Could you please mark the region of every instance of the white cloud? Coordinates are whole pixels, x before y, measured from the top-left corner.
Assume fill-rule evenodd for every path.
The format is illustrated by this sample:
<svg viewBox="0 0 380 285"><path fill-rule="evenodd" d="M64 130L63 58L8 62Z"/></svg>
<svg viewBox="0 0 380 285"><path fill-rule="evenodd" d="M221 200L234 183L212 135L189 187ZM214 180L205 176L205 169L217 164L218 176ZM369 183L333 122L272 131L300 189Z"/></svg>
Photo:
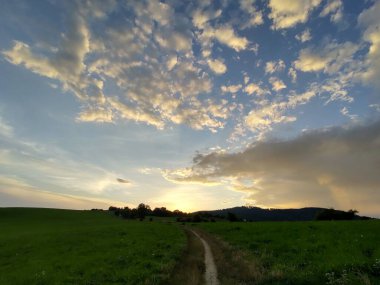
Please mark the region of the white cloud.
<svg viewBox="0 0 380 285"><path fill-rule="evenodd" d="M176 65L178 60L176 55L172 56L167 60L166 65L168 70L171 71L175 65Z"/></svg>
<svg viewBox="0 0 380 285"><path fill-rule="evenodd" d="M311 40L312 38L311 34L310 29L306 29L301 33L296 35L295 38L299 41L303 43Z"/></svg>
<svg viewBox="0 0 380 285"><path fill-rule="evenodd" d="M255 1L253 0L240 0L240 7L243 12L248 13L249 16L246 22L242 25L242 29L248 28L260 25L264 23L262 11L257 10L255 6L254 5Z"/></svg>
<svg viewBox="0 0 380 285"><path fill-rule="evenodd" d="M340 43L333 42L320 46L311 48L301 49L298 59L294 63L295 68L304 72L317 72L322 71L328 74L332 74L336 73L342 69L343 67L348 66L355 64L354 60L354 56L356 52L360 49L360 45L355 44L350 42Z"/></svg>
<svg viewBox="0 0 380 285"><path fill-rule="evenodd" d="M171 7L166 3L164 3L158 0L149 0L146 8L148 13L150 14L152 19L158 23L163 26L170 24L172 21L173 15L173 11Z"/></svg>
<svg viewBox="0 0 380 285"><path fill-rule="evenodd" d="M292 122L296 120L296 116L290 116L285 114L288 110L295 109L297 106L305 104L311 100L316 94L312 89L306 92L301 94L296 94L294 93L288 96L287 100L283 101L275 102L270 102L260 107L249 112L249 113L245 118L245 122L248 128L253 131L260 132L265 132L271 129L273 124Z"/></svg>
<svg viewBox="0 0 380 285"><path fill-rule="evenodd" d="M267 73L271 74L276 72L280 72L284 70L286 66L283 60L282 61L281 59L276 62L277 61L270 61L266 62L265 69L265 73Z"/></svg>
<svg viewBox="0 0 380 285"><path fill-rule="evenodd" d="M330 17L331 21L336 23L340 21L342 21L341 20L343 16L343 2L340 0L329 0L324 7L321 13L320 14L321 17L324 17L328 15L332 15Z"/></svg>
<svg viewBox="0 0 380 285"><path fill-rule="evenodd" d="M358 119L358 115L353 114L352 115L349 111L347 107L343 107L340 111L340 112L342 115L347 117L353 121L357 121Z"/></svg>
<svg viewBox="0 0 380 285"><path fill-rule="evenodd" d="M270 84L271 82L272 88L275 91L279 91L283 89L287 88L287 87L283 81L278 78L274 77L270 77L269 80Z"/></svg>
<svg viewBox="0 0 380 285"><path fill-rule="evenodd" d="M84 110L78 115L77 120L83 122L94 122L109 123L113 122L113 114L111 110L103 108L98 107L100 108L89 107L89 108Z"/></svg>
<svg viewBox="0 0 380 285"><path fill-rule="evenodd" d="M296 70L292 67L290 69L289 67L288 74L291 79L293 83L295 83L297 79L297 74Z"/></svg>
<svg viewBox="0 0 380 285"><path fill-rule="evenodd" d="M271 10L269 18L273 20L273 29L280 29L291 28L300 23L305 23L308 19L309 15L314 9L318 7L322 0L269 0L269 6Z"/></svg>
<svg viewBox="0 0 380 285"><path fill-rule="evenodd" d="M109 97L108 102L112 108L118 112L122 118L130 120L134 120L138 122L144 122L157 127L157 128L161 129L164 127L164 123L162 122L158 116L153 113L139 109L135 107L132 107L119 101L117 98L110 98Z"/></svg>
<svg viewBox="0 0 380 285"><path fill-rule="evenodd" d="M207 46L209 45L209 41L216 39L218 42L231 48L238 52L244 50L248 48L249 41L245 37L241 37L237 35L232 27L228 25L225 25L220 27L214 28L210 26L205 27L199 36L201 42L203 42Z"/></svg>
<svg viewBox="0 0 380 285"><path fill-rule="evenodd" d="M194 26L200 29L204 28L205 26L209 21L219 17L222 13L222 10L210 11L212 10L204 11L200 10L202 9L198 9L194 11L192 19Z"/></svg>
<svg viewBox="0 0 380 285"><path fill-rule="evenodd" d="M156 33L155 34L155 38L161 47L172 50L186 52L186 51L190 51L192 47L192 38L187 35L184 34L176 31L161 31Z"/></svg>
<svg viewBox="0 0 380 285"><path fill-rule="evenodd" d="M269 92L268 91L263 89L259 85L254 83L251 83L246 86L245 86L244 90L247 94L251 95L255 93L256 94L260 96L262 96Z"/></svg>
<svg viewBox="0 0 380 285"><path fill-rule="evenodd" d="M240 84L236 85L232 85L226 86L225 85L221 86L221 91L227 93L237 93L240 89L241 91L242 85Z"/></svg>
<svg viewBox="0 0 380 285"><path fill-rule="evenodd" d="M213 59L208 59L207 61L208 65L213 72L217 74L222 74L226 72L227 70L227 68L223 61L219 59L211 60Z"/></svg>

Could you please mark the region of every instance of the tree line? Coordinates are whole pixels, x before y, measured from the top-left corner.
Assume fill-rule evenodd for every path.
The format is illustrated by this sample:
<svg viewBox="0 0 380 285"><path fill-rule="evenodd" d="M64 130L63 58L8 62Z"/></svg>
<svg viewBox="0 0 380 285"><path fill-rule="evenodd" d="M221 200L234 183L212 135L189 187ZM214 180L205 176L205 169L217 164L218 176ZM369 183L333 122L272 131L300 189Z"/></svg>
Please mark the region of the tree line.
<svg viewBox="0 0 380 285"><path fill-rule="evenodd" d="M160 217L186 217L190 216L190 214L183 212L179 210L170 211L165 207L157 207L152 210L150 206L141 202L136 208L131 208L127 207L121 208L112 206L107 209L115 215L125 219L143 219L147 216Z"/></svg>

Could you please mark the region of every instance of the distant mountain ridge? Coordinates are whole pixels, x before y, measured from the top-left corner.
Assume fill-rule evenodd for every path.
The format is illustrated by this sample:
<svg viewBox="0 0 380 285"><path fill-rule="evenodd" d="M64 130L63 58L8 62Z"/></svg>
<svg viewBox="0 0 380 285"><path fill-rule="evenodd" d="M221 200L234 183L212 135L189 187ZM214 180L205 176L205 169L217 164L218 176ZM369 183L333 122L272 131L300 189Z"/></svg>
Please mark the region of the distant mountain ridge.
<svg viewBox="0 0 380 285"><path fill-rule="evenodd" d="M243 206L241 207L236 207L224 209L215 210L207 211L199 211L193 214L209 215L216 216L220 216L227 217L228 213L232 213L236 215L239 219L250 221L308 221L315 220L318 214L324 211L332 211L329 209L317 207L310 207L295 209L265 209L257 207L247 207ZM331 210L338 213L346 213L346 212L337 210ZM355 215L353 219L360 219L364 217L362 217Z"/></svg>

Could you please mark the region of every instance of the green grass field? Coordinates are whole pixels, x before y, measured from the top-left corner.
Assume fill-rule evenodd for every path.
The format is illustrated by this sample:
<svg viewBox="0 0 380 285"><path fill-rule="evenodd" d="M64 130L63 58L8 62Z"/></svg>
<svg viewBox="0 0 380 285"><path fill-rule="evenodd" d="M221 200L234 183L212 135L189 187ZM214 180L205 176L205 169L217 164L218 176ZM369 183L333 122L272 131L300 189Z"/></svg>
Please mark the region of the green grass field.
<svg viewBox="0 0 380 285"><path fill-rule="evenodd" d="M128 221L117 218L108 212L88 211L75 211L48 209L2 208L0 212L0 284L128 284L159 284L168 278L171 271L186 244L186 238L183 232L175 225L161 222L137 221Z"/></svg>
<svg viewBox="0 0 380 285"><path fill-rule="evenodd" d="M353 284L380 284L380 221L347 221L343 222L278 222L234 223L224 222L199 224L199 227L222 238L234 247L240 249L247 254L248 258L260 268L257 284Z"/></svg>

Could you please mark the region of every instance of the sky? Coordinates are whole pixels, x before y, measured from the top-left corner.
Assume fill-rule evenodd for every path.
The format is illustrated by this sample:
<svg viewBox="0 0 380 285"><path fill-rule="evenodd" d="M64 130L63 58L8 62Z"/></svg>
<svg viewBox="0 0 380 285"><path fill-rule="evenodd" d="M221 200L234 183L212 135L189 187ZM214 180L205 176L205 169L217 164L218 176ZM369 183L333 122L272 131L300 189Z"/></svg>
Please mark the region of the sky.
<svg viewBox="0 0 380 285"><path fill-rule="evenodd" d="M0 207L18 206L84 209L114 206L135 206L142 202L154 207L192 211L246 205L273 208L289 208L313 206L358 210L361 215L380 216L380 1L324 0L282 0L158 1L75 0L0 1Z"/></svg>

